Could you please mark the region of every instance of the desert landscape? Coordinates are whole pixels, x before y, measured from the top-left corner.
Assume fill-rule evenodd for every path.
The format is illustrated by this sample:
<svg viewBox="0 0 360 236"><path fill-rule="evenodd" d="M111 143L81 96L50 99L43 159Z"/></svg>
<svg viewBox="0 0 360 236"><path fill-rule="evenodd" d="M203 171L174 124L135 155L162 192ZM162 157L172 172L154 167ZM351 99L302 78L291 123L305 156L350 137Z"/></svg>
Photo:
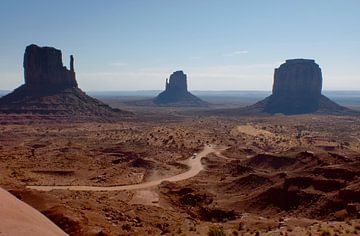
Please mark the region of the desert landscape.
<svg viewBox="0 0 360 236"><path fill-rule="evenodd" d="M199 118L183 117L173 121L164 122L136 120L110 123L102 122L57 123L31 120L19 120L5 123L6 117L1 117L1 186L42 213L71 235L191 235L206 234L211 227L222 227L227 234L250 235L258 233L263 235L322 233L354 234L359 231L359 168L360 164L359 153L360 122L358 117L347 117L311 115L304 115L296 117L269 117L223 118L213 117ZM196 159L202 167L191 174L185 175L197 166L190 163ZM182 179L171 178L185 174Z"/></svg>
<svg viewBox="0 0 360 236"><path fill-rule="evenodd" d="M205 102L198 105L190 101L188 106L181 106L188 101L181 96L188 97L186 76L174 77L166 87L173 87L172 106L165 106L141 111L144 102L126 102L128 111L122 109L123 101L119 98L110 98L113 108L83 93L76 83L69 84L60 78L57 82L45 74L52 70L47 65L54 62L43 54L62 53L50 48L43 48L31 45L25 51L25 58L38 58L45 66L39 67L30 60L24 68L27 76L23 86L0 99L1 109L0 156L1 186L19 199L41 212L66 233L72 235L244 235L357 234L359 230L360 198L360 155L360 122L358 112L341 106L321 95L322 73L315 77L318 81L316 92L311 95L315 102L303 101L303 93L293 94L298 83L285 83L281 81L304 81L304 69L315 62L299 60L286 67L291 76L284 78L275 76L276 87L285 91L280 99L274 90L272 96L281 103L274 106L286 114L288 109L299 114L290 116L266 113L268 98L255 104L241 108L219 109L219 105L202 107ZM311 93L315 83L303 84L305 93ZM42 83L34 83L38 77L32 70L38 70L43 77ZM307 104L313 109L318 100L323 102L309 115ZM61 58L54 63L62 65ZM291 95L292 99L282 98Z"/></svg>
<svg viewBox="0 0 360 236"><path fill-rule="evenodd" d="M356 31L360 5L358 1L255 1L115 1L28 1L21 4L5 0L0 10L0 24L3 31L0 44L0 236L119 236L173 235L186 236L278 236L304 235L335 236L360 234L360 97L358 57L360 33Z"/></svg>

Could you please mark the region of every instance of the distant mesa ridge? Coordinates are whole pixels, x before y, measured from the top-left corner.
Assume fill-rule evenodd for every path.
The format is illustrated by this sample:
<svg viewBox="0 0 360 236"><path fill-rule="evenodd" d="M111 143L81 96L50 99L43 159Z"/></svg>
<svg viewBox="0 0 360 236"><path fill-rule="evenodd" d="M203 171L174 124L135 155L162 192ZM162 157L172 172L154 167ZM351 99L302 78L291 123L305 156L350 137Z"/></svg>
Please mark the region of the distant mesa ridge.
<svg viewBox="0 0 360 236"><path fill-rule="evenodd" d="M275 68L272 95L252 106L248 107L248 110L259 110L263 112L272 114L281 113L286 115L307 114L312 113L335 114L351 114L353 111L337 104L321 94L323 80L321 68L319 66L313 59L289 59L278 68Z"/></svg>
<svg viewBox="0 0 360 236"><path fill-rule="evenodd" d="M166 81L166 91L173 92L173 93L180 92L184 93L188 92L187 87L187 75L182 72L184 71L176 71L171 75L169 81L167 78Z"/></svg>
<svg viewBox="0 0 360 236"><path fill-rule="evenodd" d="M62 54L60 50L50 47L40 47L33 44L26 47L23 64L24 68L24 75L25 83L6 96L0 98L0 113L34 114L49 115L72 116L86 116L110 118L111 117L116 117L120 115L129 115L132 113L116 109L114 109L107 105L85 94L78 86L76 79L76 74L74 68L74 57L70 55L70 69L64 66L62 60Z"/></svg>
<svg viewBox="0 0 360 236"><path fill-rule="evenodd" d="M322 84L322 73L319 65L315 63L315 60L303 59L294 59L290 60L286 60L286 63L282 64L279 68L275 69L274 77L273 90L273 96L293 96L300 97L308 96L317 97L321 96Z"/></svg>
<svg viewBox="0 0 360 236"><path fill-rule="evenodd" d="M211 114L224 115L248 115L271 114L280 114L291 115L315 113L320 114L349 115L359 115L359 113L350 109L341 106L332 101L321 93L323 80L321 68L319 66L313 59L289 59L274 70L274 80L272 94L263 100L245 108L229 109L220 109L216 111L210 111Z"/></svg>
<svg viewBox="0 0 360 236"><path fill-rule="evenodd" d="M189 92L187 86L187 75L182 71L176 71L170 75L170 78L166 80L165 90L156 97L153 101L156 105L163 106L192 106L196 107L207 106L208 104L204 101Z"/></svg>
<svg viewBox="0 0 360 236"><path fill-rule="evenodd" d="M294 59L290 60L286 60L286 63L282 64L279 68L275 69L274 76L274 80L272 94L269 98L264 109L265 112L272 113L297 114L310 113L317 111L320 105L322 85L323 79L321 70L318 64L315 63L315 60L303 59Z"/></svg>

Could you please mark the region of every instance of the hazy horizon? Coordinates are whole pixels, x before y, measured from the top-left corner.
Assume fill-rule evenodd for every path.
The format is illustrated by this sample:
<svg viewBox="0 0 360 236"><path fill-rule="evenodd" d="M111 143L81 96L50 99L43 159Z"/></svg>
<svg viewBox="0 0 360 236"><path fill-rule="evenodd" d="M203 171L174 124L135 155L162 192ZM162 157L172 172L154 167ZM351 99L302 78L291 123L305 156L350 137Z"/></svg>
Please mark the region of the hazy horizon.
<svg viewBox="0 0 360 236"><path fill-rule="evenodd" d="M272 87L274 70L287 59L296 58L314 58L322 69L324 81L323 90L360 90L359 76L360 72L358 55L360 50L360 31L356 30L360 21L360 2L355 0L343 1L307 0L299 2L281 0L273 1L187 1L172 2L163 0L151 1L90 1L65 1L57 2L41 0L37 1L24 1L4 0L0 12L2 35L0 39L0 89L12 90L24 83L22 63L25 47L30 44L55 47L62 50L64 64L68 66L70 53L75 55L75 68L79 85L84 91L125 91L162 90L165 84L165 80L173 71L182 70L188 75L189 91L202 90L249 90L270 91Z"/></svg>
<svg viewBox="0 0 360 236"><path fill-rule="evenodd" d="M188 90L191 92L195 94L195 95L204 94L218 95L247 94L271 94L272 90ZM128 93L129 94L135 94L133 95L140 94L157 94L165 90L163 89L151 89L147 90L84 90L85 92L93 95L98 94L105 94L116 95L116 94L120 95ZM332 96L337 94L344 95L360 95L360 90L324 90L323 89L322 94L327 95L331 94ZM0 89L0 96L4 95L13 91L14 89L7 90L5 89Z"/></svg>

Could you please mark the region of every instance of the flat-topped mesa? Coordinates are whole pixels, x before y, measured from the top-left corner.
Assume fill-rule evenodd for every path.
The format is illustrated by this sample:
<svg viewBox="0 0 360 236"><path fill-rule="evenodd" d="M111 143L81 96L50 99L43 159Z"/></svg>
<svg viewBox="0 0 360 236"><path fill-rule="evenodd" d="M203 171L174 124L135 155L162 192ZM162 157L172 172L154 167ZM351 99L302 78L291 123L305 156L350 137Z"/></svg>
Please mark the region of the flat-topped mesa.
<svg viewBox="0 0 360 236"><path fill-rule="evenodd" d="M296 59L288 59L285 61L287 65L288 64L300 64L309 63L316 64L314 59L307 59L300 58Z"/></svg>
<svg viewBox="0 0 360 236"><path fill-rule="evenodd" d="M36 86L48 88L55 88L59 89L73 87L77 87L76 77L74 69L74 58L71 54L70 59L70 70L63 66L62 57L61 51L55 48L49 47L40 47L36 45L29 45L25 50L23 67L24 65L24 70L25 84L28 86Z"/></svg>
<svg viewBox="0 0 360 236"><path fill-rule="evenodd" d="M195 96L188 91L187 86L187 75L182 71L177 71L172 73L169 79L166 80L166 85L165 90L156 97L153 101L156 105L163 106L196 106L194 107L203 106L207 106L208 104Z"/></svg>
<svg viewBox="0 0 360 236"><path fill-rule="evenodd" d="M319 65L315 63L315 60L305 59L293 59L291 60L286 60L286 63L282 64L279 68L275 69L274 76L274 81L272 95L270 96L264 109L265 112L272 113L297 114L310 113L318 110L321 96L322 84L322 73Z"/></svg>
<svg viewBox="0 0 360 236"><path fill-rule="evenodd" d="M322 85L322 73L319 65L315 63L315 60L305 59L294 59L290 60L286 60L286 63L282 64L279 68L275 69L274 78L273 91L273 95L276 96L305 97L305 96L318 97L321 95Z"/></svg>
<svg viewBox="0 0 360 236"><path fill-rule="evenodd" d="M282 114L287 115L308 114L313 113L317 114L336 115L360 115L360 112L354 111L348 108L343 107L332 101L321 93L323 80L321 70L318 64L315 63L315 60L303 59L292 59L283 64L274 71L274 81L272 94L264 99L250 106L243 108L220 109L215 111L204 112L213 115L228 115L232 116L243 115L249 115Z"/></svg>

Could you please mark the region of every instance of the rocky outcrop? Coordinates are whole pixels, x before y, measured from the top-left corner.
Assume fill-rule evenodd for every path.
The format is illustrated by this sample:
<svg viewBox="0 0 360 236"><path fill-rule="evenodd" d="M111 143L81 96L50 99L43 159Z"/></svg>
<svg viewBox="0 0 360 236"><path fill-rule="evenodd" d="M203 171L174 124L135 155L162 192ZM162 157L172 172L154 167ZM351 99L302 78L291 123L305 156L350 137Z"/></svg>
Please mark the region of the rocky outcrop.
<svg viewBox="0 0 360 236"><path fill-rule="evenodd" d="M288 60L278 68L275 71L274 75L273 94L275 96L287 96L306 97L304 96L318 97L321 95L322 85L322 75L321 70L318 64L316 64L314 60L300 59L294 59L292 60Z"/></svg>
<svg viewBox="0 0 360 236"><path fill-rule="evenodd" d="M70 57L70 71L63 65L62 58L62 54L60 50L50 47L40 47L36 45L31 45L26 48L24 58L24 62L23 64L24 68L25 84L33 86L52 87L62 88L77 87L74 68L74 59L72 55Z"/></svg>
<svg viewBox="0 0 360 236"><path fill-rule="evenodd" d="M166 85L165 90L156 97L153 101L156 104L160 106L197 106L195 107L202 106L207 106L208 104L192 94L187 90L187 76L181 71L176 71L171 75L169 79L166 80Z"/></svg>
<svg viewBox="0 0 360 236"><path fill-rule="evenodd" d="M169 81L167 78L166 83L166 91L174 93L185 93L188 91L187 88L187 75L182 72L184 71L176 71L171 75Z"/></svg>
<svg viewBox="0 0 360 236"><path fill-rule="evenodd" d="M347 108L341 106L337 104L321 94L323 81L321 69L318 64L316 64L314 60L304 59L293 59L287 61L274 71L274 81L272 95L252 106L247 109L250 111L259 111L272 114L281 113L287 115L314 113L345 115L357 114L357 113Z"/></svg>
<svg viewBox="0 0 360 236"><path fill-rule="evenodd" d="M346 115L359 115L360 113L341 106L332 101L328 98L321 94L323 81L321 69L318 64L316 64L314 60L304 59L294 59L288 60L274 71L274 81L272 93L270 96L255 104L244 108L230 109L220 109L213 111L204 112L213 115L226 115L230 116L247 115L252 115L281 114L290 115L314 113L321 114Z"/></svg>
<svg viewBox="0 0 360 236"><path fill-rule="evenodd" d="M6 96L0 98L0 113L4 113L11 114L15 113L20 114L34 114L58 116L85 116L110 118L125 115L132 114L118 109L114 109L103 103L85 94L82 90L78 88L74 66L74 57L70 55L70 70L63 66L61 50L49 47L40 47L35 45L31 45L26 48L24 56L24 71L25 83Z"/></svg>
<svg viewBox="0 0 360 236"><path fill-rule="evenodd" d="M272 113L297 114L314 112L319 109L319 105L321 97L322 83L322 75L321 70L318 64L316 64L314 60L300 59L294 59L292 60L288 60L278 68L275 69L274 78L273 91L264 109L265 112Z"/></svg>

